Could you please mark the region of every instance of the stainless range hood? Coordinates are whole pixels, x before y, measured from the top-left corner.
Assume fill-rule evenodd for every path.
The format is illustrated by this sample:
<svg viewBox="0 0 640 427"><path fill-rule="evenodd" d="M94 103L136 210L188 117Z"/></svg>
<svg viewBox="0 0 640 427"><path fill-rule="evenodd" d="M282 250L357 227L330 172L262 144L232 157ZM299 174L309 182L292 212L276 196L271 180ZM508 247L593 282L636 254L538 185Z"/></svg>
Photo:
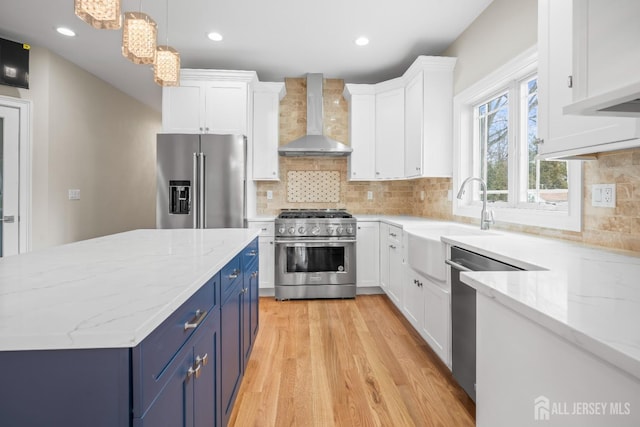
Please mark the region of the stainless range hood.
<svg viewBox="0 0 640 427"><path fill-rule="evenodd" d="M279 154L283 156L311 156L334 157L342 157L350 155L353 149L348 146L323 135L323 75L318 73L313 73L307 74L307 134L304 136L278 148Z"/></svg>

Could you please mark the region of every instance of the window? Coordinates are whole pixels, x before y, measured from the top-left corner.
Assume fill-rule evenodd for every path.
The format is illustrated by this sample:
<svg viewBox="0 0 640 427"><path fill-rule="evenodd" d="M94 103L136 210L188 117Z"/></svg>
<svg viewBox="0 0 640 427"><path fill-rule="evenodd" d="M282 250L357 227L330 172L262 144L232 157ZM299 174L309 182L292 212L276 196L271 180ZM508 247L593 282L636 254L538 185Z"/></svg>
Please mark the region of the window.
<svg viewBox="0 0 640 427"><path fill-rule="evenodd" d="M454 157L456 161L454 177L454 191L458 190L460 183L469 176L480 177L487 183L487 206L494 210L496 220L521 224L572 230L580 230L581 170L579 162L537 160L538 148L538 82L536 73L537 63L535 52L531 50L457 96L454 101L455 141ZM466 190L466 198L454 201L454 215L478 217L483 195L479 185L475 184Z"/></svg>

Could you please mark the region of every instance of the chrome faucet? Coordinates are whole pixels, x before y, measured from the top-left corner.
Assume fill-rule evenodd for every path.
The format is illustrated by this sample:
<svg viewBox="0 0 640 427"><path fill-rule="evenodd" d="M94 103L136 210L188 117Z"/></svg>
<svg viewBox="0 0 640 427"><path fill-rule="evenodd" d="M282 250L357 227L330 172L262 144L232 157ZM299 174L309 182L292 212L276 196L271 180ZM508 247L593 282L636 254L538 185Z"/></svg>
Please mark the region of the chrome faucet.
<svg viewBox="0 0 640 427"><path fill-rule="evenodd" d="M493 211L487 209L487 186L484 180L480 178L474 177L468 177L463 181L457 194L457 199L461 199L464 194L465 190L464 189L467 183L472 181L476 181L480 182L481 190L483 193L483 202L480 221L480 226L481 230L488 230L490 227L490 225L495 223Z"/></svg>

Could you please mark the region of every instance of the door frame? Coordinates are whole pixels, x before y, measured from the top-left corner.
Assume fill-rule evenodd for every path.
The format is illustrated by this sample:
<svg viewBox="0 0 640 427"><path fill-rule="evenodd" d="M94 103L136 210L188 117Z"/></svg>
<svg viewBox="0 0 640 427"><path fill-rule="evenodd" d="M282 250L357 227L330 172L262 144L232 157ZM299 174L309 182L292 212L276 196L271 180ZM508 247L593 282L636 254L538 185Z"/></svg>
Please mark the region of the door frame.
<svg viewBox="0 0 640 427"><path fill-rule="evenodd" d="M18 109L19 113L19 212L19 253L24 253L31 250L31 228L32 222L31 218L32 204L31 194L32 190L31 169L32 171L32 118L31 114L32 108L32 101L28 100L0 95L0 106Z"/></svg>

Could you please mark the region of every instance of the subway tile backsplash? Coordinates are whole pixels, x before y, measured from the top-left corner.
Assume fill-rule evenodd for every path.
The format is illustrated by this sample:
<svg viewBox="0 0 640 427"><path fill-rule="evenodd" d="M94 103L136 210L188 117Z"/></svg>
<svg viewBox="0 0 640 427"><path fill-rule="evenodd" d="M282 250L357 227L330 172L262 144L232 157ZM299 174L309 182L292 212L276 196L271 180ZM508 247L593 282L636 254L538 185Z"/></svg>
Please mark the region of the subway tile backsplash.
<svg viewBox="0 0 640 427"><path fill-rule="evenodd" d="M285 208L341 208L357 214L406 215L464 222L473 222L470 218L452 217L452 202L448 200L448 192L452 186L450 178L425 178L396 181L347 181L347 158L308 158L280 157L280 182L265 181L257 183L257 214L275 215ZM610 248L640 252L640 149L599 155L598 160L584 162L584 175L583 232L569 232L526 226L519 226L502 223L497 224L496 228L568 240ZM306 80L302 78L290 78L285 80L287 93L280 105L280 146L302 136L306 133ZM316 171L338 173L340 182L338 198L312 198L318 202L293 201L287 197L290 176L289 172L299 172ZM324 134L348 145L348 104L342 96L344 81L337 79L326 79L324 87ZM591 184L616 183L617 208L591 208ZM273 198L268 201L266 191L273 191ZM320 180L330 175L314 174ZM368 192L372 192L373 198L368 200Z"/></svg>

